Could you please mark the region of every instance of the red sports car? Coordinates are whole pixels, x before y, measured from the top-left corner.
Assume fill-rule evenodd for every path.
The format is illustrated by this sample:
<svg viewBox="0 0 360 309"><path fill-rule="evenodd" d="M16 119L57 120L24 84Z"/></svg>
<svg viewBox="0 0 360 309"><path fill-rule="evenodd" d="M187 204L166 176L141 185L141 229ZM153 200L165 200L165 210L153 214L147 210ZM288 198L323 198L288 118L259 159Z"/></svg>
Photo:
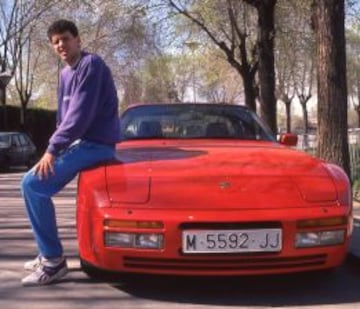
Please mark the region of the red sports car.
<svg viewBox="0 0 360 309"><path fill-rule="evenodd" d="M255 114L243 106L219 104L157 104L130 107L121 117L121 141L117 146L117 160L82 172L79 178L78 191L77 226L81 263L84 270L88 272L103 270L117 272L187 275L247 275L285 273L333 268L341 264L346 254L352 227L352 204L350 184L347 176L338 166L317 159L292 147L296 144L296 136L289 134L281 135L279 143Z"/></svg>

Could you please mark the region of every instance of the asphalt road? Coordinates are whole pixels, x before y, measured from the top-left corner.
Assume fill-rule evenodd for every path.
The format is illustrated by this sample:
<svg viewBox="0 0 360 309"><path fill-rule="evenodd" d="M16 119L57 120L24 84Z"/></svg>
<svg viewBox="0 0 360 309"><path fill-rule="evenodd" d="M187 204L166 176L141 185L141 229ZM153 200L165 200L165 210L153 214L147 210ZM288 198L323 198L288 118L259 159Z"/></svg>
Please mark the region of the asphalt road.
<svg viewBox="0 0 360 309"><path fill-rule="evenodd" d="M20 195L19 186L22 172L0 174L0 308L9 309L50 308L54 309L71 308L123 309L130 308L174 308L267 308L272 307L311 308L360 308L360 256L360 226L360 222L356 218L352 245L351 245L349 257L344 264L331 274L316 273L297 275L242 278L190 278L184 279L142 276L123 280L91 280L79 269L75 225L75 182L71 183L55 200L57 207L59 229L65 249L65 253L69 258L70 273L59 283L49 286L26 288L21 286L20 280L26 274L23 270L23 262L34 257L36 253L36 249Z"/></svg>

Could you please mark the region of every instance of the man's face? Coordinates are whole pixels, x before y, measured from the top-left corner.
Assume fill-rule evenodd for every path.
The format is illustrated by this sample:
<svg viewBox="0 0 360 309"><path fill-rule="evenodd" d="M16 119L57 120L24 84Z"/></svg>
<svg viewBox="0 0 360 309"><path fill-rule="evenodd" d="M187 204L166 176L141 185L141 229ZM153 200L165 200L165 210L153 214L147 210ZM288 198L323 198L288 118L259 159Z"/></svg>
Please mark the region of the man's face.
<svg viewBox="0 0 360 309"><path fill-rule="evenodd" d="M79 36L75 37L68 31L60 34L53 34L51 37L51 43L55 51L63 61L70 65L75 64L80 55L81 49L80 40Z"/></svg>

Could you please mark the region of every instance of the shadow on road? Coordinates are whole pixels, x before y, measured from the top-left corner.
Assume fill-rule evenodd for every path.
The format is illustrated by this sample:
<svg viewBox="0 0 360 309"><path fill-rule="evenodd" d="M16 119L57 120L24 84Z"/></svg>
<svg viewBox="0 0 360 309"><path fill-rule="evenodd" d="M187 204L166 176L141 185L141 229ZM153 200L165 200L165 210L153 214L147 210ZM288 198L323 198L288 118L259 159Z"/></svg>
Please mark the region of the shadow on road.
<svg viewBox="0 0 360 309"><path fill-rule="evenodd" d="M242 277L228 278L219 277L201 278L181 278L175 277L141 276L126 279L118 283L112 282L113 286L134 296L159 301L168 301L176 303L187 303L207 305L238 306L274 306L278 307L295 306L336 304L356 303L360 301L359 287L360 283L360 260L350 256L343 266L332 272L317 272L277 276Z"/></svg>

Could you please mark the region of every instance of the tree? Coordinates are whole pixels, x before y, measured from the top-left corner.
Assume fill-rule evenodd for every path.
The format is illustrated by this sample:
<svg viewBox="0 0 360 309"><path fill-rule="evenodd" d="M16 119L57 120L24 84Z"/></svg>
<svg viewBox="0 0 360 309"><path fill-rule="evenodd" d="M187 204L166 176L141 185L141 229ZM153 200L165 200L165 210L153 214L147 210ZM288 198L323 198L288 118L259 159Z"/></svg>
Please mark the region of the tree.
<svg viewBox="0 0 360 309"><path fill-rule="evenodd" d="M14 24L14 17L16 12L16 8L15 3L11 8L7 8L5 3L0 2L1 17L0 28L0 48L1 46L0 55L0 73L4 73L9 70L9 75L12 76L14 70L9 68L9 63L8 56L10 45L10 41L12 37L12 28ZM6 99L6 84L0 81L0 99L2 106L3 117L2 122L2 128L5 129L7 128L7 122Z"/></svg>
<svg viewBox="0 0 360 309"><path fill-rule="evenodd" d="M343 168L346 173L350 176L350 164L347 131L347 94L346 71L345 42L344 15L345 15L344 4L344 0L314 0L313 4L314 8L313 23L316 35L317 57L318 105L318 142L317 153L319 157L328 161L336 163Z"/></svg>
<svg viewBox="0 0 360 309"><path fill-rule="evenodd" d="M173 63L170 57L166 57L165 55L159 55L147 60L143 68L143 73L141 73L142 78L143 82L143 96L142 100L145 102L159 103L163 103L168 102L172 100L179 101L178 94L175 84L175 76L172 75L171 64L175 65L175 60Z"/></svg>
<svg viewBox="0 0 360 309"><path fill-rule="evenodd" d="M13 76L17 67L19 60L23 55L21 51L25 41L24 34L39 18L41 16L53 6L56 0L25 0L23 1L13 1L7 2L0 1L0 73L8 71ZM3 107L3 122L2 120L3 129L6 129L7 125L6 100L6 85L0 82L0 91L1 95L0 99Z"/></svg>
<svg viewBox="0 0 360 309"><path fill-rule="evenodd" d="M275 83L274 62L274 38L275 34L274 23L274 13L276 0L241 0L206 1L206 5L200 2L185 3L182 1L176 1L168 0L171 7L184 16L197 26L209 37L213 44L222 50L225 54L229 63L237 70L242 77L245 95L246 105L256 112L256 103L255 99L259 97L262 117L274 133L277 133L276 112ZM257 11L257 35L254 44L249 45L250 40L248 36L253 35L256 31L250 29L247 23L249 20L253 21L254 12L250 11L251 7ZM256 82L255 77L259 67L258 77L259 85ZM252 12L250 16L248 12Z"/></svg>
<svg viewBox="0 0 360 309"><path fill-rule="evenodd" d="M241 77L233 67L224 59L219 50L209 49L202 51L199 61L199 74L201 78L202 84L200 95L210 102L218 103L237 104L241 102L243 98L244 92L242 85Z"/></svg>
<svg viewBox="0 0 360 309"><path fill-rule="evenodd" d="M296 60L294 48L295 42L294 44L292 33L290 26L284 27L278 25L278 28L276 40L275 66L276 72L276 97L284 103L285 107L286 119L285 117L286 125L286 132L291 132L291 106L293 99L295 95L294 86L294 68ZM288 15L290 10L286 10L286 18ZM280 17L285 18L285 15Z"/></svg>
<svg viewBox="0 0 360 309"><path fill-rule="evenodd" d="M313 94L315 75L315 40L314 33L311 27L309 16L311 16L311 3L306 0L286 0L278 2L277 11L277 33L276 40L278 43L276 47L276 54L282 55L282 59L276 62L277 67L283 68L286 73L281 73L281 70L277 69L277 80L284 80L288 90L284 99L290 99L295 92L302 108L304 129L304 139L303 141L305 149L308 145L307 135L309 130L308 109L307 105Z"/></svg>
<svg viewBox="0 0 360 309"><path fill-rule="evenodd" d="M260 90L259 96L261 109L261 116L269 126L273 133L277 133L276 110L275 85L274 52L274 40L275 36L274 15L275 7L277 0L243 0L247 3L255 7L258 13L258 47L259 71L258 70Z"/></svg>
<svg viewBox="0 0 360 309"><path fill-rule="evenodd" d="M31 99L31 104L47 108L56 108L56 96L59 71L63 65L54 54L52 48L48 43L46 31L48 27L55 19L62 18L73 20L78 26L82 42L82 46L86 51L99 53L111 68L115 80L117 84L119 95L124 94L128 99L132 98L138 102L136 92L140 90L140 99L142 94L140 84L133 87L131 85L137 77L136 75L146 59L150 57L156 52L155 35L152 26L148 24L146 13L142 8L126 0L76 0L72 1L62 0L53 0L54 5L42 15L41 19L36 19L36 29L32 32L31 41L31 71L33 79L33 95ZM23 50L24 56L22 60L26 61L28 50L25 44ZM35 56L41 53L41 59L35 67ZM13 84L9 88L16 88ZM126 86L132 88L127 90Z"/></svg>
<svg viewBox="0 0 360 309"><path fill-rule="evenodd" d="M209 40L213 44L223 52L229 64L236 69L242 78L245 95L245 105L256 112L256 99L258 95L258 87L255 78L258 67L257 44L255 33L249 29L254 28L253 17L253 11L241 1L230 0L212 1L206 1L206 5L199 2L189 6L181 1L165 0L175 11L185 17L192 23L196 25Z"/></svg>
<svg viewBox="0 0 360 309"><path fill-rule="evenodd" d="M20 128L25 131L26 111L27 107L33 92L34 73L40 54L32 49L33 41L32 35L36 25L34 20L28 27L23 27L23 19L21 18L28 9L27 3L20 2L20 4L17 10L16 18L19 22L16 22L14 27L15 31L13 42L10 49L11 61L14 65L16 67L14 75L15 79L15 86L20 102L21 109L20 118Z"/></svg>
<svg viewBox="0 0 360 309"><path fill-rule="evenodd" d="M124 80L122 82L123 88L123 98L121 104L122 109L126 109L131 103L137 103L141 102L142 92L142 87L141 82L138 76L136 76L135 72L131 72L128 76L124 76Z"/></svg>
<svg viewBox="0 0 360 309"><path fill-rule="evenodd" d="M351 102L354 109L357 114L358 121L357 122L357 126L360 127L360 22L358 25L354 23L353 27L347 30L347 66L347 74L349 97Z"/></svg>

